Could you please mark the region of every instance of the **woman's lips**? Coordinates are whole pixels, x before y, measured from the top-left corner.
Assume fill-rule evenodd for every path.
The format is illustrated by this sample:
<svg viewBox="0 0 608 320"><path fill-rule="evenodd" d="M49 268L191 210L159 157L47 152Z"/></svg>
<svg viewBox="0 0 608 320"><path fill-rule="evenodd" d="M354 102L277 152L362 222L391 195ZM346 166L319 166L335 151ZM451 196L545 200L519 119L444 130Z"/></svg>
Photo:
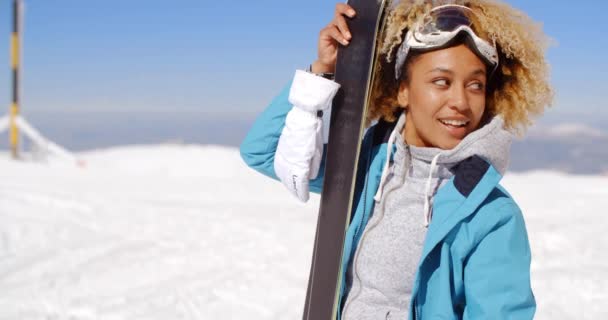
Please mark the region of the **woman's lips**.
<svg viewBox="0 0 608 320"><path fill-rule="evenodd" d="M466 125L456 125L445 123L444 121L438 120L442 127L444 127L448 133L449 134L453 137L458 139L462 139L466 136L467 130L467 129Z"/></svg>

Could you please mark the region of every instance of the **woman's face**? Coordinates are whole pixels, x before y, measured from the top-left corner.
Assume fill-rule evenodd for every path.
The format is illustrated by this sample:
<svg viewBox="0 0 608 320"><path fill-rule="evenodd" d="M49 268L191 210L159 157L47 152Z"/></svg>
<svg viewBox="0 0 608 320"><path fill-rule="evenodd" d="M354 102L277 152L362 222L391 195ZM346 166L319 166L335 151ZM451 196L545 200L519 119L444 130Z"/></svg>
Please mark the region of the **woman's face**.
<svg viewBox="0 0 608 320"><path fill-rule="evenodd" d="M421 54L408 67L408 80L402 82L399 90L398 99L400 105L407 108L406 127L402 133L408 144L420 147L435 147L443 149L452 149L467 135L477 129L484 113L486 100L486 66L468 47L463 44L457 46Z"/></svg>

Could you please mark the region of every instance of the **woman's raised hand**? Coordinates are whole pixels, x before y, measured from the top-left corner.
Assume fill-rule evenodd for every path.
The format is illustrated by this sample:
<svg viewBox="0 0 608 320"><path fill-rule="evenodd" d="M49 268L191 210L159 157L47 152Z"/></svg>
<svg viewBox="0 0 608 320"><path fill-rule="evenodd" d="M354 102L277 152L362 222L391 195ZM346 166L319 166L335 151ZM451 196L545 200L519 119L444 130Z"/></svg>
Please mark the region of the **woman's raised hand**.
<svg viewBox="0 0 608 320"><path fill-rule="evenodd" d="M312 73L333 73L335 70L338 46L341 45L347 46L351 40L352 36L348 28L345 17L353 17L357 14L352 7L344 3L338 3L336 6L334 17L328 25L320 31L318 46L318 58L312 65Z"/></svg>

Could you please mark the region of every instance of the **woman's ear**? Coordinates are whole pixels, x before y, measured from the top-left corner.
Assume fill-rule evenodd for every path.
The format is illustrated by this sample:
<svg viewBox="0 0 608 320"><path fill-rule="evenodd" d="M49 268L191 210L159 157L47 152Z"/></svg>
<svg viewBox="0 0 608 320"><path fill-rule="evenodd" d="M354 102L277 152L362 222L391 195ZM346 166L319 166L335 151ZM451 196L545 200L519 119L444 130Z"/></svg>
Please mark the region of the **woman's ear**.
<svg viewBox="0 0 608 320"><path fill-rule="evenodd" d="M405 108L408 106L409 102L409 89L408 85L406 81L403 81L400 85L398 93L398 102L400 107Z"/></svg>

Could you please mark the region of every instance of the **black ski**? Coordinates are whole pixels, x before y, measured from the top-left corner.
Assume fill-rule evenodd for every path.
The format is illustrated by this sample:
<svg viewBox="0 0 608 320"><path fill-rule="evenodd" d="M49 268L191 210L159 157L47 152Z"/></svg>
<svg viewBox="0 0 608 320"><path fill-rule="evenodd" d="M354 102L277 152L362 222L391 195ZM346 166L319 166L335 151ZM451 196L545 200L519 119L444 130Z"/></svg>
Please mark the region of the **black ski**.
<svg viewBox="0 0 608 320"><path fill-rule="evenodd" d="M341 276L342 255L346 231L350 221L355 185L357 166L364 129L365 117L370 100L372 77L376 52L376 39L381 30L386 0L349 0L348 4L357 12L356 16L347 22L353 38L349 45L339 49L336 68L336 81L342 86L333 101L324 181L319 213L310 274L303 316L303 320L335 320L337 315L340 290L343 280Z"/></svg>

